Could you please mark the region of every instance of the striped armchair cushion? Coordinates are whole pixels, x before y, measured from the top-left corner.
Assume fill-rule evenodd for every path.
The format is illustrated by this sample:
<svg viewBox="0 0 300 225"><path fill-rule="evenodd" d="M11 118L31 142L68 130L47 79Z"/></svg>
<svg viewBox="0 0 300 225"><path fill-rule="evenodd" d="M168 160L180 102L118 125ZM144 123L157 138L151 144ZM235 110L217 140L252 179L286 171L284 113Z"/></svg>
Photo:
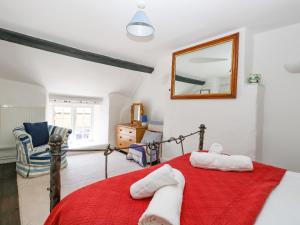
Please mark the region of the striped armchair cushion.
<svg viewBox="0 0 300 225"><path fill-rule="evenodd" d="M51 156L49 152L48 150L47 152L48 146L49 145L45 145L43 150L42 151L38 151L30 155L30 162L31 164L40 165L51 165ZM66 156L66 152L63 152L61 156L62 161Z"/></svg>

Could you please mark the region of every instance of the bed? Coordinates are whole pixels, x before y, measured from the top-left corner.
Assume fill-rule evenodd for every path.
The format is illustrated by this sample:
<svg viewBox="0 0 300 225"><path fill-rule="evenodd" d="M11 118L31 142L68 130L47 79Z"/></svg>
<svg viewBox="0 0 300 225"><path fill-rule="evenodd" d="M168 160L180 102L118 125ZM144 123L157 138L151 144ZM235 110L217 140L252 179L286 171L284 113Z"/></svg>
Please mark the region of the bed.
<svg viewBox="0 0 300 225"><path fill-rule="evenodd" d="M300 224L299 210L297 206L300 201L300 174L291 172L278 168L254 162L254 172L226 172L201 169L192 167L189 161L190 154L189 153L166 162L183 173L186 181L181 214L181 225L247 225ZM151 199L135 200L130 197L129 190L130 185L164 164L161 164L138 171L114 177L89 185L70 194L57 204L50 214L44 225L47 225L133 225L137 224L140 217L147 207Z"/></svg>

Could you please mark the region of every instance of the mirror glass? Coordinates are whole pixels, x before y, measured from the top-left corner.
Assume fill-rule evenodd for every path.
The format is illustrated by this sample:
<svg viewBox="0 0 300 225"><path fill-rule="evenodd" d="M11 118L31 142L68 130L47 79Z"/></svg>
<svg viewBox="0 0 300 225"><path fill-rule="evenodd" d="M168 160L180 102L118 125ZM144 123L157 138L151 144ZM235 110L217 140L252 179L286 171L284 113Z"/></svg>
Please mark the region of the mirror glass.
<svg viewBox="0 0 300 225"><path fill-rule="evenodd" d="M140 121L141 113L141 105L134 105L134 114L133 118L134 116L133 120L136 121Z"/></svg>
<svg viewBox="0 0 300 225"><path fill-rule="evenodd" d="M131 124L133 124L140 125L141 123L141 117L144 113L144 107L142 103L133 103L131 107Z"/></svg>
<svg viewBox="0 0 300 225"><path fill-rule="evenodd" d="M181 55L176 58L175 92L176 95L187 94L199 94L230 93L231 72L232 56L232 42L228 42L220 45L215 46L204 49L187 54Z"/></svg>
<svg viewBox="0 0 300 225"><path fill-rule="evenodd" d="M235 93L237 70L236 58L237 54L236 43L234 43L235 39L225 37L224 40L216 40L218 43L208 43L193 47L173 54L172 94L171 98L210 98L235 97L236 93Z"/></svg>

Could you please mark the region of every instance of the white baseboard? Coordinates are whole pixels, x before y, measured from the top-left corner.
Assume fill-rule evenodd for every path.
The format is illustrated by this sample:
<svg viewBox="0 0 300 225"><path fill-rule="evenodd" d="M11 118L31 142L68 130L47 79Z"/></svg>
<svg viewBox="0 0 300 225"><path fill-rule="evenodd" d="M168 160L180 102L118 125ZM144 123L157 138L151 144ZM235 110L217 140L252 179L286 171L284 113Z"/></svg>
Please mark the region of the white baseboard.
<svg viewBox="0 0 300 225"><path fill-rule="evenodd" d="M16 158L15 157L13 158L5 158L7 159L0 158L0 164L3 164L12 163L16 162Z"/></svg>
<svg viewBox="0 0 300 225"><path fill-rule="evenodd" d="M12 162L16 162L16 151L15 146L14 148L2 149L0 149L0 164L10 163Z"/></svg>

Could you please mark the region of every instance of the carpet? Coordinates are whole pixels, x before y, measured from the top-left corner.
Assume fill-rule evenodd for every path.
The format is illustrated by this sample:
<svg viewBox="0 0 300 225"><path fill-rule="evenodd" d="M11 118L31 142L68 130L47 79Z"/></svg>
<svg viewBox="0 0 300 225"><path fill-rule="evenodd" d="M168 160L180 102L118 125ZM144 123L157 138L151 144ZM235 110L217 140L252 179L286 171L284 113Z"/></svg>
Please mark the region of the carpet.
<svg viewBox="0 0 300 225"><path fill-rule="evenodd" d="M10 163L6 164L0 164L0 225L20 225L19 209L18 198L18 194L16 176L16 164L14 163Z"/></svg>

